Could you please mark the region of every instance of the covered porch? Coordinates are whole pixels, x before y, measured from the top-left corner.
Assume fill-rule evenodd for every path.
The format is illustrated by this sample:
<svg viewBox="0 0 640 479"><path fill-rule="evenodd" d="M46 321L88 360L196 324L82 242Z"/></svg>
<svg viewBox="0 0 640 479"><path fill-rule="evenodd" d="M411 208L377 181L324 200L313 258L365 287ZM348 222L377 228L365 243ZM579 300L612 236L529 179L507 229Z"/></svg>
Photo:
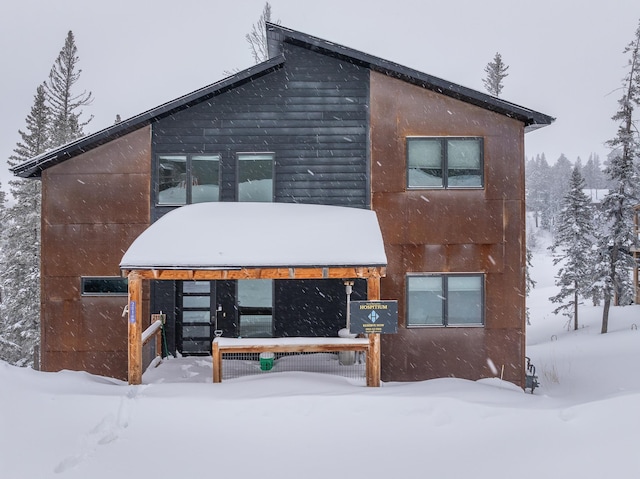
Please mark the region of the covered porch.
<svg viewBox="0 0 640 479"><path fill-rule="evenodd" d="M386 274L386 258L382 237L375 212L361 209L321 205L274 203L200 203L182 207L172 211L145 230L132 244L123 257L120 265L123 276L128 278L129 297L128 344L128 378L130 384L141 384L143 371L142 350L143 319L151 313L143 311L142 288L145 280L191 281L269 280L339 280L362 279L366 281L368 300L380 300L380 278ZM359 338L358 350L367 352L367 386L380 385L380 335L369 335L364 346ZM319 350L323 338L301 338L298 342ZM325 338L326 348L335 348L335 338Z"/></svg>

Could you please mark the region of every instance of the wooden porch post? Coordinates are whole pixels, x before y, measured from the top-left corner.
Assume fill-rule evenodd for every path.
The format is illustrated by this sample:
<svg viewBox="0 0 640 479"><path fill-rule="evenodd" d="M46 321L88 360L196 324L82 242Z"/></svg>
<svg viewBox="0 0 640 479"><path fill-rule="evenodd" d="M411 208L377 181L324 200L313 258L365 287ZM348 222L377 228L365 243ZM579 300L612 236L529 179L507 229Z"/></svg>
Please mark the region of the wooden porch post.
<svg viewBox="0 0 640 479"><path fill-rule="evenodd" d="M380 387L380 334L368 334L369 344L369 350L367 356L367 386L374 387ZM367 281L368 300L380 300L380 277L369 277Z"/></svg>
<svg viewBox="0 0 640 479"><path fill-rule="evenodd" d="M128 383L134 385L139 385L142 381L142 321L143 317L142 304L142 278L135 272L130 272L128 276L128 377Z"/></svg>

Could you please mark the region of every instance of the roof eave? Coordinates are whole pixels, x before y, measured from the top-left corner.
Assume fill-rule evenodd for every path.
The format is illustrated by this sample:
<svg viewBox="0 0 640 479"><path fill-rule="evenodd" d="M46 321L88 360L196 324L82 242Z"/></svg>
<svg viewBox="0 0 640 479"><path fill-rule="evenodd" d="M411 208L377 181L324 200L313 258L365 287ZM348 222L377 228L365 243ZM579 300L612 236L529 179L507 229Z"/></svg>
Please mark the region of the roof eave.
<svg viewBox="0 0 640 479"><path fill-rule="evenodd" d="M10 169L14 175L24 178L36 178L41 176L42 171L61 162L116 139L159 120L171 114L199 103L230 89L264 75L282 66L286 60L282 54L266 61L237 73L224 79L137 115L121 122L37 156Z"/></svg>
<svg viewBox="0 0 640 479"><path fill-rule="evenodd" d="M398 64L363 52L274 24L268 22L267 31L272 42L279 41L285 41L307 47L370 69L378 72L422 87L518 120L524 123L526 132L549 125L556 119L553 117L492 96ZM274 45L270 43L270 51L277 53L283 53Z"/></svg>

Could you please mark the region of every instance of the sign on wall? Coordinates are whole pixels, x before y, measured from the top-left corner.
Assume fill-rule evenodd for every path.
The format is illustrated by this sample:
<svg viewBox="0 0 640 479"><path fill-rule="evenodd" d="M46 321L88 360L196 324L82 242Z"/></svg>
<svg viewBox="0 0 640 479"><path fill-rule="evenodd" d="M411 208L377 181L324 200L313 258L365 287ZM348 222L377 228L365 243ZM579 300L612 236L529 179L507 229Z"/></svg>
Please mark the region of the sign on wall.
<svg viewBox="0 0 640 479"><path fill-rule="evenodd" d="M397 301L350 301L350 332L356 334L390 334L397 333L398 315L398 308Z"/></svg>

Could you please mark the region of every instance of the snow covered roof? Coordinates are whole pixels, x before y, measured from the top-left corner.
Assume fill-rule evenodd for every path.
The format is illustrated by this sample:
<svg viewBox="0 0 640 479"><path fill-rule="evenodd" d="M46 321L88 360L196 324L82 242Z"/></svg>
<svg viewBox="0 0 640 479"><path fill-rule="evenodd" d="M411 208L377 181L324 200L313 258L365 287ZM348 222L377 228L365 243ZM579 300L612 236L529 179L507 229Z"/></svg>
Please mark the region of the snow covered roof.
<svg viewBox="0 0 640 479"><path fill-rule="evenodd" d="M149 227L135 240L123 256L120 266L123 270L176 269L187 270L284 267L386 266L387 262L382 236L375 211L335 206L281 203L210 202L184 206L171 211Z"/></svg>

